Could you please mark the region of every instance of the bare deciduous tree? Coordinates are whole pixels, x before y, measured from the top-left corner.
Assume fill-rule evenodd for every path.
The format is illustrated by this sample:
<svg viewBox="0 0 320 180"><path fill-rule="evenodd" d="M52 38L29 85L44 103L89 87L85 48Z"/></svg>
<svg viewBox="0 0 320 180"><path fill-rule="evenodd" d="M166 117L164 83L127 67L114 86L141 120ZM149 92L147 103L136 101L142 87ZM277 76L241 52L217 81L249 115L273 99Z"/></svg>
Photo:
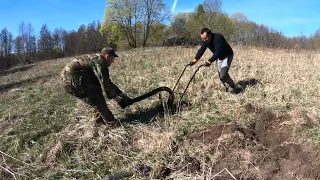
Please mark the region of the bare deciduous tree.
<svg viewBox="0 0 320 180"><path fill-rule="evenodd" d="M168 15L168 11L166 11L166 6L163 2L163 0L108 0L106 9L105 14L104 26L116 26L121 32L121 33L127 40L129 45L134 48L138 46L138 42L141 41L143 46L147 45L147 41L150 36L151 29L155 26L164 21ZM102 29L113 29L105 27Z"/></svg>
<svg viewBox="0 0 320 180"><path fill-rule="evenodd" d="M25 35L25 41L26 57L29 61L35 61L36 59L37 48L36 45L36 39L34 29L30 23L29 22L25 28L25 32L24 37Z"/></svg>
<svg viewBox="0 0 320 180"><path fill-rule="evenodd" d="M7 29L5 28L1 31L0 35L0 39L1 45L0 44L1 57L5 59L9 59L8 58L10 52L9 51L9 33Z"/></svg>
<svg viewBox="0 0 320 180"><path fill-rule="evenodd" d="M189 36L187 34L187 27L188 13L180 13L176 15L175 15L172 22L171 23L171 28L173 32L173 34L179 37L185 37Z"/></svg>
<svg viewBox="0 0 320 180"><path fill-rule="evenodd" d="M204 0L203 4L203 8L206 13L206 17L205 22L206 27L213 29L215 24L216 19L219 14L220 12L221 14L222 4L222 0Z"/></svg>
<svg viewBox="0 0 320 180"><path fill-rule="evenodd" d="M238 12L231 15L232 20L233 20L235 31L233 41L233 42L243 45L241 44L245 44L247 42L248 34L247 34L248 32L246 26L247 21L248 23L248 17L243 14Z"/></svg>
<svg viewBox="0 0 320 180"><path fill-rule="evenodd" d="M53 43L51 33L49 29L45 23L41 28L40 33L40 37L38 45L39 52L44 60L50 58L51 58L51 54L53 49Z"/></svg>
<svg viewBox="0 0 320 180"><path fill-rule="evenodd" d="M0 70L5 69L9 67L11 63L11 57L13 42L13 36L11 32L8 32L7 28L5 28L1 30L0 37Z"/></svg>

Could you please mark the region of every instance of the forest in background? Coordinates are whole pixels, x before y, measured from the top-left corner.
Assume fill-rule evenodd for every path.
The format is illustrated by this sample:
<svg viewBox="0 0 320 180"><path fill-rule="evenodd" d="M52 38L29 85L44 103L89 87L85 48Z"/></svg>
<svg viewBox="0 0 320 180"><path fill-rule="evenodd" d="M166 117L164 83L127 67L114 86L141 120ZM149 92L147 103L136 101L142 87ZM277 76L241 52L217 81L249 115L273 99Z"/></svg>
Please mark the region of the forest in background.
<svg viewBox="0 0 320 180"><path fill-rule="evenodd" d="M199 45L200 41L199 32L204 27L208 27L215 32L223 34L229 42L235 45L240 45L261 46L273 48L300 49L314 50L320 48L320 29L308 37L302 34L297 37L286 37L281 32L262 24L258 24L249 20L244 14L240 12L229 15L222 11L222 0L206 0L197 6L193 12L183 13L172 15L167 5L163 3L163 0L137 0L133 1L123 0L108 0L105 10L104 22L94 21L86 25L82 24L77 30L66 31L63 27L55 28L52 32L45 23L43 24L39 32L35 32L32 24L22 21L18 26L18 34L15 38L12 33L5 28L0 31L0 71L20 63L27 64L33 63L44 60L73 56L88 53L99 52L104 46L110 46L121 49L125 49L150 46L175 45Z"/></svg>

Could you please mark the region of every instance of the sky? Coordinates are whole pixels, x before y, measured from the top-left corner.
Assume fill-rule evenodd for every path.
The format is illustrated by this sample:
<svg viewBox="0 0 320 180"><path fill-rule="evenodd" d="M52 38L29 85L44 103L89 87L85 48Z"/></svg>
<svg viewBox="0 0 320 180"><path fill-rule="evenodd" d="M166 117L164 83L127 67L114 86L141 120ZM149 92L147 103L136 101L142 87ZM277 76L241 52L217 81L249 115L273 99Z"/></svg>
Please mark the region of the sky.
<svg viewBox="0 0 320 180"><path fill-rule="evenodd" d="M56 28L62 28L68 31L73 29L77 30L82 24L87 25L95 21L103 21L106 4L106 0L18 0L1 0L0 5L0 30L5 28L15 36L18 34L18 26L22 21L26 24L30 23L34 28L35 33L39 34L42 25L46 24L52 32ZM252 21L258 24L263 24L283 34L288 37L295 37L301 35L309 36L315 33L320 27L320 0L310 0L306 1L298 0L237 0L222 0L222 11L229 15L239 12L247 16L248 20ZM181 12L192 12L199 4L203 3L203 0L164 0L164 2L174 15Z"/></svg>

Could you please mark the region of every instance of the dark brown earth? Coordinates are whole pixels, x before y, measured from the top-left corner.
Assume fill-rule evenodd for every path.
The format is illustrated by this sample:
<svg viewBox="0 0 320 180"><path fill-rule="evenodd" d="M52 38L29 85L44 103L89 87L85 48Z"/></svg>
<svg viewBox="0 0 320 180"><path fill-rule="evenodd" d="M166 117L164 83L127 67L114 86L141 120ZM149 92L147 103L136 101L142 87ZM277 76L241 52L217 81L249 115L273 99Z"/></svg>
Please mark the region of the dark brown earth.
<svg viewBox="0 0 320 180"><path fill-rule="evenodd" d="M214 165L211 171L217 173L225 169L229 170L236 179L268 179L272 180L303 179L320 179L320 152L318 147L311 140L307 141L307 137L302 137L302 134L319 123L311 114L298 109L294 109L288 112L274 112L260 108L256 108L249 103L243 107L246 112L253 116L257 120L249 127L241 127L235 123L223 124L216 124L210 125L201 130L190 135L189 138L196 143L203 143L210 146L209 157L215 157L215 160L209 159ZM225 171L214 179L233 179L230 174Z"/></svg>
<svg viewBox="0 0 320 180"><path fill-rule="evenodd" d="M195 174L203 176L207 179L216 179L227 180L232 179L255 180L289 180L293 179L306 180L320 180L320 159L319 142L312 140L312 134L309 133L315 129L319 130L319 118L309 112L296 108L289 111L271 111L248 104L243 106L241 110L250 116L253 122L247 126L243 127L235 123L217 124L211 124L198 131L190 133L187 139L172 141L172 151L173 155L179 152L179 146L185 147L183 143L187 143L194 147L206 147L205 152L201 157L191 156L187 154L183 155L180 162L172 162L164 157L165 161L160 163L148 171L140 170L138 174L142 174L142 177L151 176L155 179L164 179L174 172L180 172L184 171L188 174ZM51 162L56 160L64 152L70 152L72 149L69 144L59 143L46 153L46 160ZM144 173L151 171L150 174Z"/></svg>

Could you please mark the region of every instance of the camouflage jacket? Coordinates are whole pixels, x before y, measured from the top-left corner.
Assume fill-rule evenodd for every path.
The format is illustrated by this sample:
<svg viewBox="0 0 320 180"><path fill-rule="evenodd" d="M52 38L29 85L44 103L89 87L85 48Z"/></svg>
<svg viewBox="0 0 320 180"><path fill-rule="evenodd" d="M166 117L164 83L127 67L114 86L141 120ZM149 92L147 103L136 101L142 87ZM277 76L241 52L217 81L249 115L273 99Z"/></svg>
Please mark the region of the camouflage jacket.
<svg viewBox="0 0 320 180"><path fill-rule="evenodd" d="M90 97L94 96L98 93L102 93L102 88L106 92L108 99L112 99L122 92L116 85L112 83L109 77L109 72L108 65L104 58L101 54L90 54L84 55L74 59L65 66L61 73L61 79L65 84L68 83L75 87L76 89L86 97Z"/></svg>

